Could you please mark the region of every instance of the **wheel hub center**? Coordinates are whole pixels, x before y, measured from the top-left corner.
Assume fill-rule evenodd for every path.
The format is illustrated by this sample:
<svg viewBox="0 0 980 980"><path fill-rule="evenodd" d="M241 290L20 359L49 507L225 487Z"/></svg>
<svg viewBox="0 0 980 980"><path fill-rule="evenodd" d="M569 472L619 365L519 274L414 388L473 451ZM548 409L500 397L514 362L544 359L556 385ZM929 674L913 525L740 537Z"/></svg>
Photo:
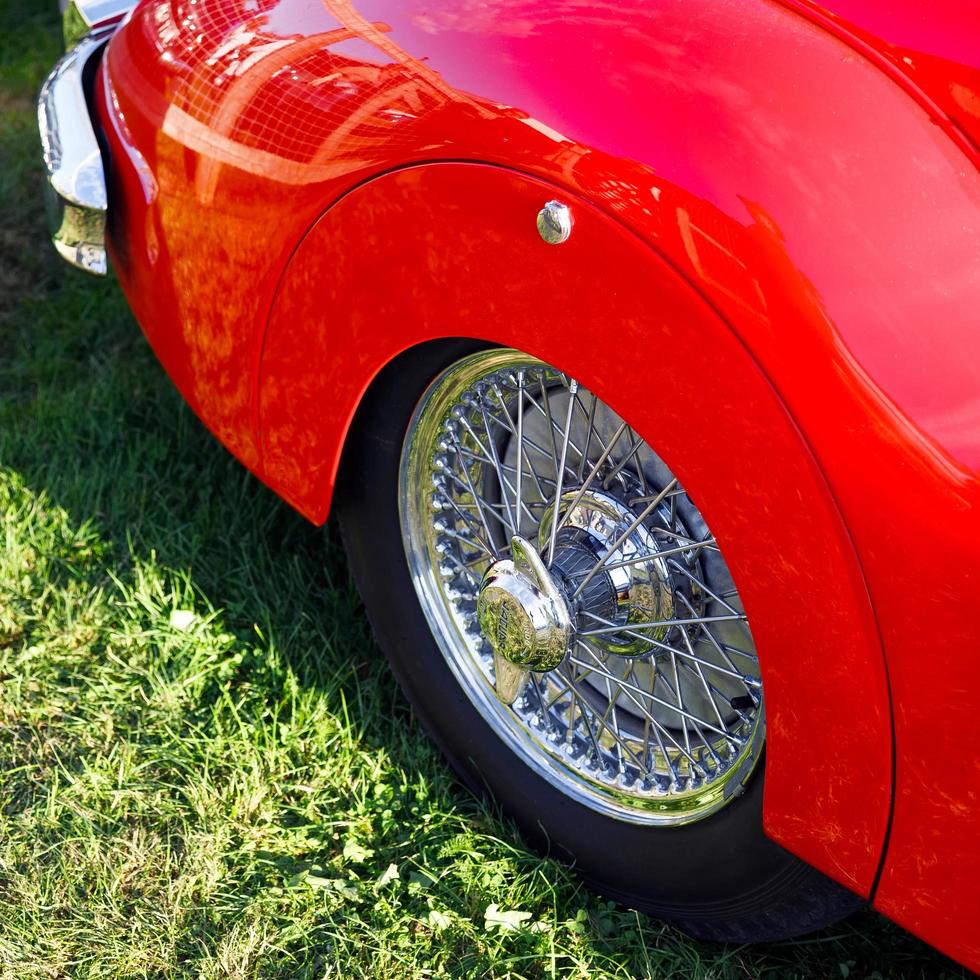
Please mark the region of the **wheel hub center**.
<svg viewBox="0 0 980 980"><path fill-rule="evenodd" d="M622 501L600 490L590 490L583 493L572 491L563 495L561 526L556 536L555 556L551 571L563 585L578 629L591 632L591 643L617 656L648 656L657 652L656 642L663 642L671 628L668 623L674 616L674 589L670 569L653 533ZM539 548L550 538L552 521L550 511L540 525Z"/></svg>
<svg viewBox="0 0 980 980"><path fill-rule="evenodd" d="M479 628L497 658L524 669L542 672L554 669L563 661L577 630L588 633L593 644L617 656L648 657L668 635L674 610L671 575L652 532L618 499L600 491L572 491L562 496L561 525L555 537L554 559L549 570L539 555L549 547L552 521L551 511L539 526L538 549L520 535L512 539L512 557L494 562L484 575L476 601Z"/></svg>

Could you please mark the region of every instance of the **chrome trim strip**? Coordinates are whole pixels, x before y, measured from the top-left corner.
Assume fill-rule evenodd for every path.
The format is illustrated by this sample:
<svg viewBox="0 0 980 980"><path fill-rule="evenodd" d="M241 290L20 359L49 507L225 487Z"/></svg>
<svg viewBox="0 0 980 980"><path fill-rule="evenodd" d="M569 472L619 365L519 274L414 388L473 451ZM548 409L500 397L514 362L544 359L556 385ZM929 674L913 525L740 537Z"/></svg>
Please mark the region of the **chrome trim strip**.
<svg viewBox="0 0 980 980"><path fill-rule="evenodd" d="M47 175L52 241L58 253L70 263L96 275L106 275L108 266L105 244L105 227L107 207L107 188L101 153L90 118L83 85L83 75L89 59L96 55L112 31L111 27L83 37L56 65L43 85L38 100L38 123Z"/></svg>
<svg viewBox="0 0 980 980"><path fill-rule="evenodd" d="M135 7L137 0L66 0L60 0L63 30L66 50L71 49L86 36L103 26L117 21Z"/></svg>

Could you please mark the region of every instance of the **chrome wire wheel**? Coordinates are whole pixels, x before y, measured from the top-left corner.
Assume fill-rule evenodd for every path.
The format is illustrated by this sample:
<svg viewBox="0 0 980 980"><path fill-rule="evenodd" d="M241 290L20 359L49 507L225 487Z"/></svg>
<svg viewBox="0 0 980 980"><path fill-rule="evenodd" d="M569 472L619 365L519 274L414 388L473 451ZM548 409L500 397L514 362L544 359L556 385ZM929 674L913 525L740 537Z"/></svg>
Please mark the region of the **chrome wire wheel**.
<svg viewBox="0 0 980 980"><path fill-rule="evenodd" d="M410 573L424 616L451 671L481 716L512 751L560 791L597 812L638 825L682 824L705 818L739 794L760 756L765 729L761 680L749 624L721 551L695 504L662 459L626 422L573 379L519 351L495 349L467 356L442 373L425 392L409 423L401 458L399 519Z"/></svg>

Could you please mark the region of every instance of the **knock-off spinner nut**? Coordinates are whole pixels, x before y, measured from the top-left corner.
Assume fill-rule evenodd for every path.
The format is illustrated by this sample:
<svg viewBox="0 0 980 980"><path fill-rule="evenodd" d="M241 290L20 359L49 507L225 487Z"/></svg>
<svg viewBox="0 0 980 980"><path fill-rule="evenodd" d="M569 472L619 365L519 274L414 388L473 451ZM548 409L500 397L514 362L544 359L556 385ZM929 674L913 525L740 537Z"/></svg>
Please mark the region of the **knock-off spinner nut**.
<svg viewBox="0 0 980 980"><path fill-rule="evenodd" d="M572 634L572 623L566 602L532 545L519 535L512 538L512 558L495 562L484 575L477 601L477 615L481 632L497 656L517 666L540 672L551 670L558 666L566 655Z"/></svg>

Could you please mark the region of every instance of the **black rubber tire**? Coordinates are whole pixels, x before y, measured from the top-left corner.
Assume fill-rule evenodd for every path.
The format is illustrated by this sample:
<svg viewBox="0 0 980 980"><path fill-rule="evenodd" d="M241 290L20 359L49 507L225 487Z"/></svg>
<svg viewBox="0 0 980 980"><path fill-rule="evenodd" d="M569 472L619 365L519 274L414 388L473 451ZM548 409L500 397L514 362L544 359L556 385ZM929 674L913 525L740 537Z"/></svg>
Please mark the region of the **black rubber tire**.
<svg viewBox="0 0 980 980"><path fill-rule="evenodd" d="M713 816L682 827L651 828L620 822L597 813L565 796L521 762L488 726L458 684L433 639L408 574L399 521L397 494L400 454L408 420L426 387L445 367L483 345L454 340L413 349L393 363L374 384L359 411L346 453L335 504L351 568L377 641L419 717L464 783L477 793L490 793L534 846L557 858L573 861L584 879L600 893L674 924L696 938L738 942L770 941L801 935L837 921L861 907L864 901L769 840L762 832L763 760L744 793Z"/></svg>

